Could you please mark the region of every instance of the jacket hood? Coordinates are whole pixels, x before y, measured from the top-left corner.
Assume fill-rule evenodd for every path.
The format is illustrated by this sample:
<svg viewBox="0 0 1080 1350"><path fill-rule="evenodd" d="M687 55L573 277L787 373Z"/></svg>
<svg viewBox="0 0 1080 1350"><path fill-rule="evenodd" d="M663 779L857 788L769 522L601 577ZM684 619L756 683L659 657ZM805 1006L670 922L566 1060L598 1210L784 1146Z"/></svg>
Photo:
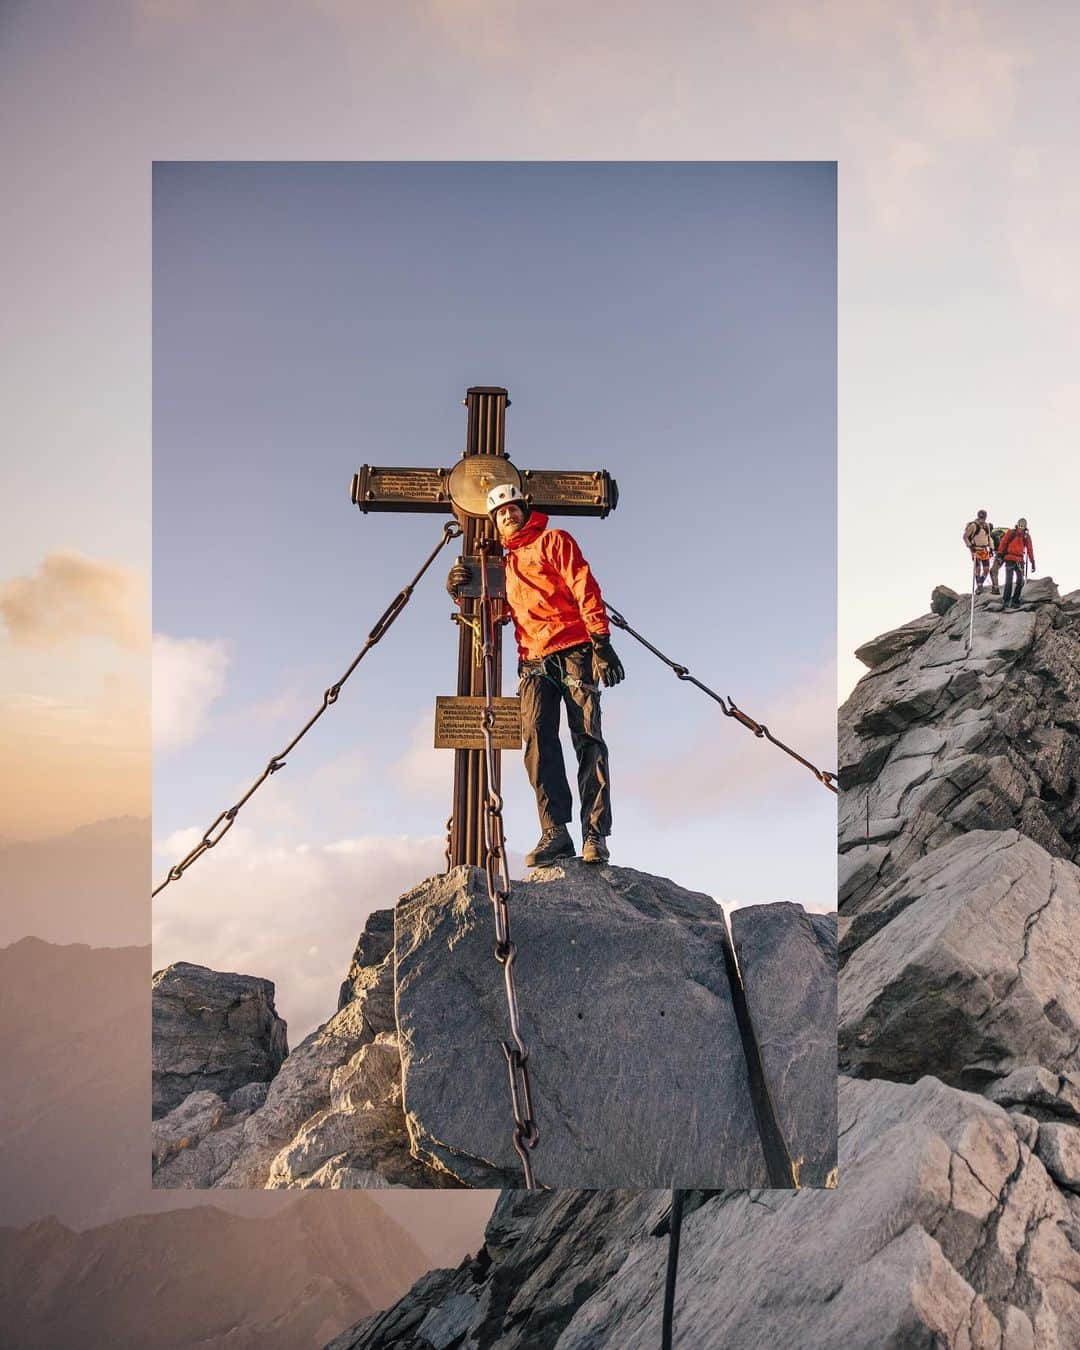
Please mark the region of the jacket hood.
<svg viewBox="0 0 1080 1350"><path fill-rule="evenodd" d="M542 512L533 511L519 530L516 533L501 541L504 548L515 549L533 542L537 536L547 528L549 517Z"/></svg>

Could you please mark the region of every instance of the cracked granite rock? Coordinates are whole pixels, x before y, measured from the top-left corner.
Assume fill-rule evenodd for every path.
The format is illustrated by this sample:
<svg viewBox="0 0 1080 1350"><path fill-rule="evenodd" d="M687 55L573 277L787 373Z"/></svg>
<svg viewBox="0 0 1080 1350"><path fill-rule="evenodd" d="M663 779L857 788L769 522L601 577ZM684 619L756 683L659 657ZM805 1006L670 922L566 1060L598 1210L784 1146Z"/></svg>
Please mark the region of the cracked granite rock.
<svg viewBox="0 0 1080 1350"><path fill-rule="evenodd" d="M1001 1107L927 1077L914 1085L840 1080L841 1186L837 1191L689 1193L683 1231L675 1325L679 1350L798 1344L804 1350L919 1345L991 1350L1013 1347L1066 1347L1080 1343L1080 1234L1075 1210ZM334 1339L331 1350L446 1350L587 1349L653 1350L659 1341L669 1196L655 1192L565 1192L547 1197L504 1193L490 1223L484 1249L456 1271L433 1271L396 1305Z"/></svg>
<svg viewBox="0 0 1080 1350"><path fill-rule="evenodd" d="M511 908L522 1035L531 1052L530 1077L541 1142L532 1157L538 1184L556 1187L768 1185L743 1043L730 990L730 944L721 908L711 899L644 872L570 862L537 871L512 887ZM504 993L492 952L490 906L481 871L459 867L414 889L398 905L396 927L396 1013L402 1056L404 1104L414 1150L472 1186L522 1184L511 1135L502 1039L509 1035ZM796 1016L784 1019L785 1045L771 1045L775 1090L800 1126L798 1149L808 1159L806 1173L824 1178L834 1165L833 1062L817 1049L825 1041L835 1044L834 971L807 922L799 970L768 960L782 936L782 926L766 930L768 906L745 913L742 931L756 939L761 959L746 978L762 987L750 1010L778 1007L810 989ZM787 1100L794 1092L807 1094L798 1110ZM807 920L800 906L784 910ZM799 1073L784 1076L793 1061Z"/></svg>
<svg viewBox="0 0 1080 1350"><path fill-rule="evenodd" d="M810 914L791 902L738 908L731 914L731 929L765 1081L801 1186L836 1185L836 1125L837 927L835 914Z"/></svg>
<svg viewBox="0 0 1080 1350"><path fill-rule="evenodd" d="M195 1091L210 1091L224 1097L248 1084L272 1080L288 1053L285 1022L275 1013L273 982L249 976L215 971L181 961L153 974L152 988L153 1118L169 1113Z"/></svg>
<svg viewBox="0 0 1080 1350"><path fill-rule="evenodd" d="M839 1046L842 1069L863 1076L909 1079L931 1072L947 1082L976 1087L1033 1063L1061 1075L1080 1070L1080 870L1012 830L1000 832L977 831L951 840L918 862L896 882L859 910L844 938L851 946L840 987Z"/></svg>
<svg viewBox="0 0 1080 1350"><path fill-rule="evenodd" d="M866 645L875 662L840 712L840 903L848 913L934 848L971 830L1017 830L1056 856L1076 861L1080 855L1080 742L1080 622L1076 593L1061 598L1051 578L1038 578L1024 588L1024 609L1003 614L992 596L977 598L972 649L967 651L971 598ZM910 630L919 632L921 643L896 647Z"/></svg>

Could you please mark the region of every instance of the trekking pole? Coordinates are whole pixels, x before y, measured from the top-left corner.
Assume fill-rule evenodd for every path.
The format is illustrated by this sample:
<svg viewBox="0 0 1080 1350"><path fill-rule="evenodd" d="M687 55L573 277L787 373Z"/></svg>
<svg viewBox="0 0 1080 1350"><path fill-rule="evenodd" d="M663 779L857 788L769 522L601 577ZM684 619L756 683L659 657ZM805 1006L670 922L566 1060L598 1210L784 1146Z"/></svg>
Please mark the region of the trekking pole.
<svg viewBox="0 0 1080 1350"><path fill-rule="evenodd" d="M972 589L971 590L971 609L969 627L969 635L967 645L967 651L970 652L973 640L973 628L976 594L976 583L977 579L978 563L977 559L973 555Z"/></svg>

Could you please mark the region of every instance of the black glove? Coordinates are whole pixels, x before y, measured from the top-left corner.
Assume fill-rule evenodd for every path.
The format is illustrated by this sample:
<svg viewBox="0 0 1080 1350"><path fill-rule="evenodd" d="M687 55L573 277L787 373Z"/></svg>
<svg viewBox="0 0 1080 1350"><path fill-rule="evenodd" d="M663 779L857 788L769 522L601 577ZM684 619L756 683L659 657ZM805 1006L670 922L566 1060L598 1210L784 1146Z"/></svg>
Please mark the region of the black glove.
<svg viewBox="0 0 1080 1350"><path fill-rule="evenodd" d="M594 680L605 687L611 687L621 682L625 677L625 671L607 636L592 635Z"/></svg>
<svg viewBox="0 0 1080 1350"><path fill-rule="evenodd" d="M452 598L458 599L458 590L469 582L470 575L469 568L460 560L451 567L446 580L446 589Z"/></svg>

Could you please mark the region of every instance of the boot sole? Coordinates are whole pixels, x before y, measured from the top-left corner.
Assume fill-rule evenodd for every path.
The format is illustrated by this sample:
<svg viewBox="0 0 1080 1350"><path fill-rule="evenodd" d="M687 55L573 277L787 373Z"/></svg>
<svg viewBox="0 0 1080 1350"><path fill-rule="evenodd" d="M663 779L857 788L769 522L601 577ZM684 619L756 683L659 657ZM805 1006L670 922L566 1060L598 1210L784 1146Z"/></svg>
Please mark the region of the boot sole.
<svg viewBox="0 0 1080 1350"><path fill-rule="evenodd" d="M572 858L576 856L575 850L571 847L569 850L565 850L555 855L546 855L540 858L536 858L532 855L527 855L525 861L526 867L533 868L546 866L553 862L568 858Z"/></svg>

